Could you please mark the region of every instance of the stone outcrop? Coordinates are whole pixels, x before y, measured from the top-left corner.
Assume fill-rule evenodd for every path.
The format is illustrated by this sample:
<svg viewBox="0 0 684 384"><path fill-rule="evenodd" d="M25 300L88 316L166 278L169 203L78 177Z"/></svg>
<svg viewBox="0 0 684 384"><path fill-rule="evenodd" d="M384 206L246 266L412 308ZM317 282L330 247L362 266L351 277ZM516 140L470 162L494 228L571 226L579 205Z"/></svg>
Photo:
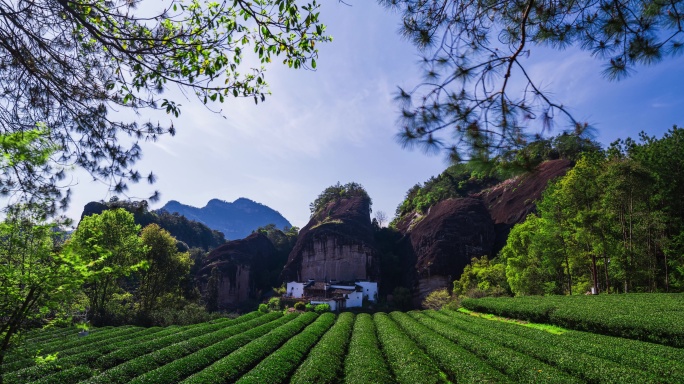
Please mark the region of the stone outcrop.
<svg viewBox="0 0 684 384"><path fill-rule="evenodd" d="M421 297L438 287L448 286L463 270L473 257L491 254L495 238L494 224L486 208L481 200L473 198L447 199L433 206L422 220L415 224L409 236L416 258L415 266L418 279L418 291Z"/></svg>
<svg viewBox="0 0 684 384"><path fill-rule="evenodd" d="M196 276L202 293L206 294L208 282L212 272L213 268L217 268L220 274L218 285L218 305L220 309L231 309L250 299L259 299L259 290L266 288L260 286L264 279L262 274L266 272L263 267L269 259L275 258L277 252L270 240L264 235L260 233L255 233L243 239L230 241L211 251L204 260Z"/></svg>
<svg viewBox="0 0 684 384"><path fill-rule="evenodd" d="M494 223L496 232L496 238L492 254L498 253L505 245L509 232L514 225L524 221L527 216L536 211L536 202L540 199L550 180L563 176L572 168L572 162L565 159L545 161L531 172L505 181L474 196L482 200L490 214Z"/></svg>
<svg viewBox="0 0 684 384"><path fill-rule="evenodd" d="M561 159L544 162L533 171L524 175L507 180L488 189L465 198L448 199L432 206L425 215L415 213L398 223L397 227L405 236L410 238L411 250L415 259L415 276L414 287L415 297L417 304L432 290L446 287L450 288L453 281L458 278L472 257L495 256L504 245L511 228L525 219L527 215L535 211L535 204L551 179L564 175L572 166L570 161Z"/></svg>
<svg viewBox="0 0 684 384"><path fill-rule="evenodd" d="M377 281L378 275L378 269L379 265L370 217L370 198L359 196L339 199L331 202L316 214L300 232L296 243L288 258L288 261L281 275L282 281L304 281L311 279L322 281L336 280L341 281L352 281L357 279Z"/></svg>

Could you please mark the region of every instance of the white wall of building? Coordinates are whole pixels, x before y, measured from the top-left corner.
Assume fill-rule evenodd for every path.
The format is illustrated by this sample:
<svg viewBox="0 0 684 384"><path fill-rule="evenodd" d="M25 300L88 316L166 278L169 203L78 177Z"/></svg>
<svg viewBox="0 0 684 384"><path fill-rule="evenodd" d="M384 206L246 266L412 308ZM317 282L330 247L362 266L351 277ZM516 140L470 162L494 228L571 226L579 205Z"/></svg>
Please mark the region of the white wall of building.
<svg viewBox="0 0 684 384"><path fill-rule="evenodd" d="M362 307L363 303L363 293L361 292L356 292L355 290L355 292L348 294L346 301L346 306L347 308L358 307Z"/></svg>
<svg viewBox="0 0 684 384"><path fill-rule="evenodd" d="M286 291L287 289L286 295L294 298L299 298L303 297L304 293L304 289L305 283L297 282L292 281L294 282L288 282L286 287Z"/></svg>
<svg viewBox="0 0 684 384"><path fill-rule="evenodd" d="M377 282L360 281L362 282L356 282L356 285L362 287L363 296L372 302L377 302L378 294L378 289Z"/></svg>

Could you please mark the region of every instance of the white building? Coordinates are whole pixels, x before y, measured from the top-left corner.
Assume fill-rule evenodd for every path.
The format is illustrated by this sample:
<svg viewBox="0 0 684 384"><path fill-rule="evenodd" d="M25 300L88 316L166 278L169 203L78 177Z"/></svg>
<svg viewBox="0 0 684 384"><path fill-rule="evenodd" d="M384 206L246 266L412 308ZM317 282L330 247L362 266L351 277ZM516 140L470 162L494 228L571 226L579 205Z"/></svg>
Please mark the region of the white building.
<svg viewBox="0 0 684 384"><path fill-rule="evenodd" d="M364 298L372 302L377 302L378 292L377 282L371 282L365 281L357 282L352 285L340 284L327 284L310 280L307 282L288 282L286 286L286 297L299 298L309 298L311 305L325 303L329 304L332 310L347 308L362 307Z"/></svg>
<svg viewBox="0 0 684 384"><path fill-rule="evenodd" d="M356 286L360 286L362 288L363 296L372 302L377 302L378 296L378 287L377 282L361 281L359 282L355 282Z"/></svg>
<svg viewBox="0 0 684 384"><path fill-rule="evenodd" d="M294 282L288 282L286 286L286 292L285 296L290 297L296 298L300 298L304 296L304 289L308 284L309 283L298 282L292 281Z"/></svg>

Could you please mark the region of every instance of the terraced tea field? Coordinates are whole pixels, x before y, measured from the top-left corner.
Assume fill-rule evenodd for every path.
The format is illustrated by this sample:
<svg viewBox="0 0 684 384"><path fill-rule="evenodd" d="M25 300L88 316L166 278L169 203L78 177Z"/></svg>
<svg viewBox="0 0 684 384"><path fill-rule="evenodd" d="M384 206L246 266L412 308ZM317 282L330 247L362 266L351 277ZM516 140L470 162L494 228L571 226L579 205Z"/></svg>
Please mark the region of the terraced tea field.
<svg viewBox="0 0 684 384"><path fill-rule="evenodd" d="M101 328L79 338L75 329L55 329L32 332L25 344L42 355L57 353L57 360L40 364L18 352L6 356L4 383L327 383L459 383L463 382L606 383L684 383L684 349L653 343L577 331L568 331L556 334L507 322L493 321L459 312L424 311L360 314L271 313L265 314L254 312L235 319L224 319L185 327L150 328L132 327Z"/></svg>

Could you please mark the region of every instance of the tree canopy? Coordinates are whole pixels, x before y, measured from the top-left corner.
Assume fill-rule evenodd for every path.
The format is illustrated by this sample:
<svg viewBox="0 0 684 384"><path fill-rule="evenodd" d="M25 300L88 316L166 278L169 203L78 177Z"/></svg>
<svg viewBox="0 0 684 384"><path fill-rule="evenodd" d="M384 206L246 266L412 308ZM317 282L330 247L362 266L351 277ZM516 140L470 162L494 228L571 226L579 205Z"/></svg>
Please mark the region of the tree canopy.
<svg viewBox="0 0 684 384"><path fill-rule="evenodd" d="M263 66L278 56L284 57L282 63L294 68L316 68L317 43L328 41L324 26L318 21L318 1L274 0L213 2L201 0L173 0L162 5L145 2L146 7L166 7L156 12L152 9L135 9L142 2L122 0L106 1L63 0L9 1L1 0L0 5L0 125L0 135L29 134L41 127L45 144L57 150L49 159L29 169L19 168L0 174L0 192L40 193L52 198L69 197L64 188L69 184L59 184L65 172L73 166L84 168L95 178L109 182L114 191L121 192L127 190L127 181L136 182L144 177L133 166L141 156L140 140L156 140L159 135L175 133L173 122L164 125L125 119L110 112L160 110L176 117L181 113L181 104L162 95L173 84L204 102L223 102L226 97L251 97L257 102L264 100L268 91ZM254 69L244 60L250 50L260 64ZM26 180L36 185L27 190L13 187L26 185ZM154 175L150 173L146 179L153 183Z"/></svg>
<svg viewBox="0 0 684 384"><path fill-rule="evenodd" d="M403 21L401 33L422 51L425 80L410 90L400 89L397 97L402 107L400 140L405 145L421 144L428 150L446 149L455 161L471 158L487 158L498 153L525 146L531 136L528 128L534 120L541 122L542 130L550 127L556 116L563 115L578 134L586 132L587 124L576 120L567 110L562 100L555 100L550 93L541 88L541 79L532 78L526 69L524 61L532 49L545 46L560 50L575 45L605 63L604 75L611 80L620 80L632 73L637 66L653 64L667 57L681 52L684 44L682 24L684 17L684 2L651 0L629 2L572 0L565 1L513 0L508 1L406 0L378 0L385 6L401 13Z"/></svg>
<svg viewBox="0 0 684 384"><path fill-rule="evenodd" d="M365 189L361 184L354 182L350 182L343 185L339 182L338 183L326 188L310 205L310 209L312 217L318 212L327 206L328 203L342 199L359 196L366 199L370 202L369 206L372 206L372 201Z"/></svg>
<svg viewBox="0 0 684 384"><path fill-rule="evenodd" d="M60 252L60 233L55 230L55 226L41 222L43 216L23 206L21 210L14 208L0 225L0 374L5 353L17 343L17 335L32 325L41 324L45 318L62 309L78 290L86 275L85 264L77 255Z"/></svg>

